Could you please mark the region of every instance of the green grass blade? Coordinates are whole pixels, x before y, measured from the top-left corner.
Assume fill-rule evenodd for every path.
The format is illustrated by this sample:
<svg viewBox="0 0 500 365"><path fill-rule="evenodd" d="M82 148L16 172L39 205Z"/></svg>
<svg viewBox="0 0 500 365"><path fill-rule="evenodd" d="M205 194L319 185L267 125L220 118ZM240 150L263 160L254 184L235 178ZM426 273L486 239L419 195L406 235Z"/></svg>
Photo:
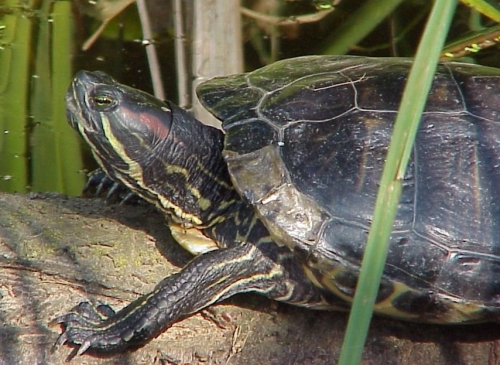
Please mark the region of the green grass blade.
<svg viewBox="0 0 500 365"><path fill-rule="evenodd" d="M36 42L35 73L31 95L30 109L35 123L31 137L32 142L31 153L32 187L34 191L63 191L63 186L60 171L61 171L59 157L57 153L58 146L55 139L56 131L53 124L53 116L51 72L50 42L50 25L49 20L50 8L52 4L50 0L43 0L41 8L39 11L40 17Z"/></svg>
<svg viewBox="0 0 500 365"><path fill-rule="evenodd" d="M65 93L71 81L73 74L70 55L73 53L75 43L73 38L74 30L73 20L71 6L71 2L55 2L52 11L52 73L51 77L53 118L54 128L57 132L56 139L58 148L57 152L59 161L61 168L63 192L69 195L80 195L86 180L86 175L82 173L83 166L80 141L76 134L66 121L66 114Z"/></svg>
<svg viewBox="0 0 500 365"><path fill-rule="evenodd" d="M43 17L39 24L36 59L36 77L32 91L31 110L36 122L32 138L32 187L34 191L57 191L79 196L84 183L84 175L78 173L82 168L79 143L76 136L66 122L65 111L65 93L71 79L72 27L71 4L67 2L53 2L49 0L43 0L41 11Z"/></svg>
<svg viewBox="0 0 500 365"><path fill-rule="evenodd" d="M28 170L26 162L27 140L26 134L28 117L27 106L29 78L29 62L32 24L30 18L16 14L5 14L2 18L2 37L1 41L3 45L0 49L0 131L1 135L0 140L0 191L26 192L28 183ZM16 6L17 2L9 0L4 6Z"/></svg>
<svg viewBox="0 0 500 365"><path fill-rule="evenodd" d="M369 234L364 256L357 288L339 361L339 365L354 365L359 364L367 334L375 301L386 260L389 240L401 192L402 180L412 149L413 141L417 132L420 119L433 78L440 52L443 46L456 5L456 1L448 0L436 0L416 55L414 64L410 73L398 114L383 173L374 211L374 217ZM413 92L418 97L411 97Z"/></svg>
<svg viewBox="0 0 500 365"><path fill-rule="evenodd" d="M473 8L480 13L484 15L497 22L500 22L500 10L492 5L483 0L462 0L462 4L463 3Z"/></svg>
<svg viewBox="0 0 500 365"><path fill-rule="evenodd" d="M324 43L328 45L319 53L324 54L339 55L347 53L353 46L363 39L389 15L403 0L372 0L367 2L354 13L348 19L344 24L337 29L330 39Z"/></svg>

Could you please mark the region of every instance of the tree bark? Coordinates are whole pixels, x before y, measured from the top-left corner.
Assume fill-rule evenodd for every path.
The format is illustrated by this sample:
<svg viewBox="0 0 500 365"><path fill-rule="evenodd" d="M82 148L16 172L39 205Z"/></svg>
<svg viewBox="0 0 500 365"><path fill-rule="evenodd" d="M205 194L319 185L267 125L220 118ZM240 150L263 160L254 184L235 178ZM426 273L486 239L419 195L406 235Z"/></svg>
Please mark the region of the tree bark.
<svg viewBox="0 0 500 365"><path fill-rule="evenodd" d="M90 300L107 303L117 310L140 295L151 291L161 279L182 267L191 258L171 238L161 215L149 206L106 205L100 200L69 198L56 194L8 195L0 193L0 364L63 364L71 349L67 345L52 354L51 349L62 329L48 326L50 320L67 312L80 301ZM274 302L255 295L239 295L176 324L160 336L141 348L111 357L97 357L85 354L72 360L72 364L336 364L339 354L347 319L346 313L312 311ZM455 365L500 364L500 327L496 324L468 326L435 326L407 323L381 318L374 318L362 364L451 364Z"/></svg>

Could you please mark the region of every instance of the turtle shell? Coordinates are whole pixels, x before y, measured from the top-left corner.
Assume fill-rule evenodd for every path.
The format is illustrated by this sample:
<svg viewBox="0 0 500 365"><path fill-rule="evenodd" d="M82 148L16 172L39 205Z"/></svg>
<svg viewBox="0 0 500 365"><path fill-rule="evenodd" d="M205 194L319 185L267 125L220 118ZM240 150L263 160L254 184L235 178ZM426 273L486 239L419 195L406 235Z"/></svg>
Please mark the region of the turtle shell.
<svg viewBox="0 0 500 365"><path fill-rule="evenodd" d="M224 154L234 185L244 199L252 204L277 244L290 246L304 262L304 268L311 280L348 301L352 299L372 215L380 178L400 100L411 63L409 59L326 56L307 56L278 62L250 73L213 79L199 86L198 94L205 107L219 119L226 134ZM377 303L379 312L406 318L438 322L481 321L490 314L497 316L500 298L500 70L467 64L448 63L439 65L417 136L411 160L404 179L402 196L394 225L387 262Z"/></svg>

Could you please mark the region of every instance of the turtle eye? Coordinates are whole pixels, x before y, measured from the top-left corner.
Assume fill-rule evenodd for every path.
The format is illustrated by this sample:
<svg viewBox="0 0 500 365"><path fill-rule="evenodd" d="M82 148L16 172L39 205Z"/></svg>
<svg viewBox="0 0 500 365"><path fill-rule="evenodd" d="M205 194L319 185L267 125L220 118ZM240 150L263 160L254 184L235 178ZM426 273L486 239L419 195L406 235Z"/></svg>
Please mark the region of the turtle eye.
<svg viewBox="0 0 500 365"><path fill-rule="evenodd" d="M106 95L96 95L98 96L94 96L94 101L97 106L101 107L105 107L111 104L113 99Z"/></svg>
<svg viewBox="0 0 500 365"><path fill-rule="evenodd" d="M90 100L93 108L99 111L108 111L112 108L118 104L117 97L110 92L106 92L102 90L100 91L96 91L91 94Z"/></svg>

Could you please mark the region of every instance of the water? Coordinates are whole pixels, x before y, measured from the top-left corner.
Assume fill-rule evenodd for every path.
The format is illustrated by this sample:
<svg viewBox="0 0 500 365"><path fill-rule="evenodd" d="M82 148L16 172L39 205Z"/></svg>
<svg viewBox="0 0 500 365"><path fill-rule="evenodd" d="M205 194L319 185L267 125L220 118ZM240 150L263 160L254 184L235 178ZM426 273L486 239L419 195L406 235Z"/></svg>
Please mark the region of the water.
<svg viewBox="0 0 500 365"><path fill-rule="evenodd" d="M80 50L84 35L80 36L97 21L81 16L75 17L72 2L43 0L37 3L8 0L0 8L0 191L27 193L31 191L56 191L71 195L80 195L85 182L87 172L95 168L95 164L89 156L88 151L66 121L64 96L74 74L79 69L103 70L126 82L127 78L138 87L148 90L148 76L144 50L139 42L125 42L122 35L115 33L114 40L104 37L86 52Z"/></svg>

